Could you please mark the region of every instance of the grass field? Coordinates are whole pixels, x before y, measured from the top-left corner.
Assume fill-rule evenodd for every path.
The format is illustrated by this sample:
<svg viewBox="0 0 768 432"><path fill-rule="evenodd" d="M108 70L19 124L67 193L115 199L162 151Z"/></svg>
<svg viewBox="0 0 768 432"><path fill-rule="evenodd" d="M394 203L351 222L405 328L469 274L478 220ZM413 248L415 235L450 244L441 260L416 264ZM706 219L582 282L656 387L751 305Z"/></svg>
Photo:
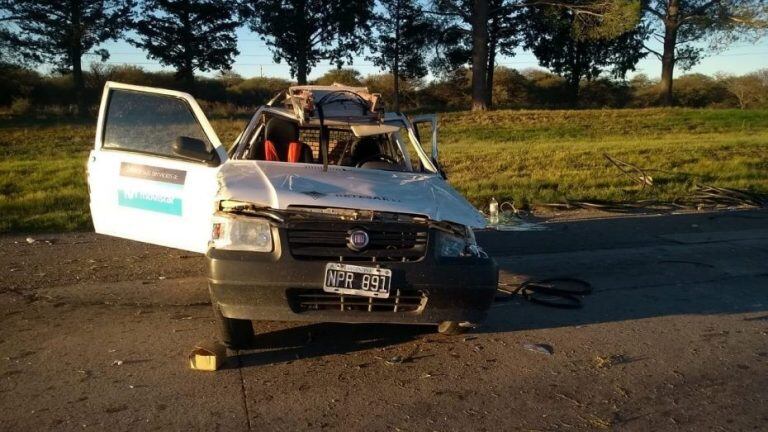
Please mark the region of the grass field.
<svg viewBox="0 0 768 432"><path fill-rule="evenodd" d="M603 200L619 202L650 198L672 201L688 195L694 181L720 186L768 193L768 111L665 109L640 110L532 111L496 111L480 114L452 113L441 116L441 156L451 183L477 205L485 205L492 195L500 200L513 200L520 206L569 200ZM88 151L93 143L94 121L66 122L50 120L25 121L0 119L0 232L64 231L90 228L84 169ZM639 166L666 171L652 173L655 186L642 190L607 161L603 152ZM231 143L245 124L245 120L214 119L212 123L223 142Z"/></svg>
<svg viewBox="0 0 768 432"><path fill-rule="evenodd" d="M545 111L497 111L481 115L466 113L444 115L441 121L443 157L452 184L477 205L486 202L492 197L511 200L522 206L537 203L561 202L565 199L576 200L636 201L642 199L676 200L689 194L693 181L719 186L768 192L768 111L665 109L637 110ZM667 171L672 173L651 172L655 186L642 190L603 157L604 152L643 168Z"/></svg>

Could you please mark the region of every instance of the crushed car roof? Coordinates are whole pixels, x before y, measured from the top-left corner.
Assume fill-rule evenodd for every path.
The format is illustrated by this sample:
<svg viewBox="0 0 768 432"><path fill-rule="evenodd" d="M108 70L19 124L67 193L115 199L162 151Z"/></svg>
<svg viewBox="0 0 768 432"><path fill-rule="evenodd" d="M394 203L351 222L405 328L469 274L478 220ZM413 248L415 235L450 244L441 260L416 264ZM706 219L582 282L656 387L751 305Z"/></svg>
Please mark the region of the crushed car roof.
<svg viewBox="0 0 768 432"><path fill-rule="evenodd" d="M332 120L359 123L372 123L381 122L384 116L383 107L380 102L380 94L371 92L365 87L353 87L335 83L330 86L303 85L289 87L285 93L284 107L292 110L298 119L304 124L316 120Z"/></svg>

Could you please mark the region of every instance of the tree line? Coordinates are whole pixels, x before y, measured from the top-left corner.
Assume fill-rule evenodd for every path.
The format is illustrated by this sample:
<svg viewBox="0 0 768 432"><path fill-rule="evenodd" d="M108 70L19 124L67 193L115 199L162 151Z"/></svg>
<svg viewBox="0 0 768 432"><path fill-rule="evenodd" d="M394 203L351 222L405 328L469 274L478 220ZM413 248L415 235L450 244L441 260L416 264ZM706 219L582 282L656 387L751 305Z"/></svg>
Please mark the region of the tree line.
<svg viewBox="0 0 768 432"><path fill-rule="evenodd" d="M683 107L712 108L768 109L768 68L741 75L718 75L686 74L676 78L674 105ZM3 70L0 65L0 73L5 77L0 82L0 107L0 111L14 115L36 117L70 115L75 112L73 104L75 92L70 77L61 75L43 75L33 70L15 67ZM265 103L278 92L292 84L288 79L265 77L244 78L230 71L213 77L195 76L195 93L207 114L217 118L252 115L254 106ZM541 69L516 70L502 66L495 66L492 100L493 107L511 109L562 109L571 108L569 98L570 84L563 77ZM412 112L426 112L464 110L471 102L471 71L464 67L447 76L431 80L403 80L399 87L401 109ZM603 77L581 83L579 106L583 108L639 108L657 106L659 80L640 74L626 81ZM178 80L173 72L152 72L133 66L95 64L84 71L85 95L91 114L95 111L104 83L108 80L157 87L184 90L186 84ZM356 86L363 85L381 94L387 106L392 106L395 86L393 75L388 73L363 75L352 67L331 70L308 83L326 85L336 82Z"/></svg>
<svg viewBox="0 0 768 432"><path fill-rule="evenodd" d="M174 84L198 94L196 73L230 70L238 54L236 29L247 26L265 42L277 64L285 62L299 85L307 83L310 72L321 62L329 62L340 68L353 64L354 58L363 55L393 78L389 98L394 109L399 111L406 87L412 88L431 72L439 84L468 79L469 97L466 103L474 110L484 110L495 104L499 68L496 61L500 55L513 56L519 47L528 50L561 80L560 104L573 107L581 105L586 89L609 77L620 83L642 58L652 54L661 60L661 78L655 86L655 103L669 105L676 103L673 88L675 69L687 70L708 53L723 48L736 41L753 41L763 36L768 28L768 6L764 0L147 0L0 0L0 64L5 70L48 63L72 81L73 97L80 112L85 111L88 99L84 57L95 56L106 62L110 53L102 47L106 41L124 39L161 64L174 69Z"/></svg>

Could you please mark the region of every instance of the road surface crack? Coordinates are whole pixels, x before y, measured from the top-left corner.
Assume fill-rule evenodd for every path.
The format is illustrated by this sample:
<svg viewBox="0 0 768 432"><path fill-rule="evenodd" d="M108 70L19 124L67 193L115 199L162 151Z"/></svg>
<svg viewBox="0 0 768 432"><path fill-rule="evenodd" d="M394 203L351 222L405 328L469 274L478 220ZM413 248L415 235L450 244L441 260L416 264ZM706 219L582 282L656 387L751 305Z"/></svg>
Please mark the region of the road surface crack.
<svg viewBox="0 0 768 432"><path fill-rule="evenodd" d="M241 392L243 404L244 411L246 416L247 426L249 431L253 431L253 426L251 421L251 417L249 412L248 403L247 392L243 374L243 365L241 361L240 353L241 352L237 351L238 366L238 370L240 378L241 384Z"/></svg>

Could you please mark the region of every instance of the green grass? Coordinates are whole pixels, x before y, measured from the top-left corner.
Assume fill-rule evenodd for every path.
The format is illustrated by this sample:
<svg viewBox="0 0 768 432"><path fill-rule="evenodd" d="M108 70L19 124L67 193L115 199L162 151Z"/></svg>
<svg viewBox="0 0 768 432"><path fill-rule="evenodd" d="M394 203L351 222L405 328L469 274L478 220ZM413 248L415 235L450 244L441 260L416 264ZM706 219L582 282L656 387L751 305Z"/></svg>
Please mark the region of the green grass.
<svg viewBox="0 0 768 432"><path fill-rule="evenodd" d="M642 110L540 111L496 111L480 114L463 112L441 115L441 156L451 183L477 205L485 205L492 195L500 200L513 200L519 205L576 200L630 201L649 198L671 201L688 195L694 181L720 186L768 192L768 111L665 109ZM90 224L84 168L89 150L92 146L95 127L93 121L13 120L0 120L0 232L62 231L88 229ZM653 172L654 187L642 190L603 158L603 152L642 167L663 170L670 173ZM224 143L231 143L244 125L246 120L213 120L213 124Z"/></svg>
<svg viewBox="0 0 768 432"><path fill-rule="evenodd" d="M688 196L694 182L768 193L768 111L665 109L636 110L550 111L496 111L485 115L465 113L447 114L441 117L442 158L452 184L477 205L485 205L492 196L500 200L514 200L519 206L568 200L604 200L617 202L653 199L672 201ZM605 153L644 168L665 171L651 172L655 186L642 190L603 157Z"/></svg>

